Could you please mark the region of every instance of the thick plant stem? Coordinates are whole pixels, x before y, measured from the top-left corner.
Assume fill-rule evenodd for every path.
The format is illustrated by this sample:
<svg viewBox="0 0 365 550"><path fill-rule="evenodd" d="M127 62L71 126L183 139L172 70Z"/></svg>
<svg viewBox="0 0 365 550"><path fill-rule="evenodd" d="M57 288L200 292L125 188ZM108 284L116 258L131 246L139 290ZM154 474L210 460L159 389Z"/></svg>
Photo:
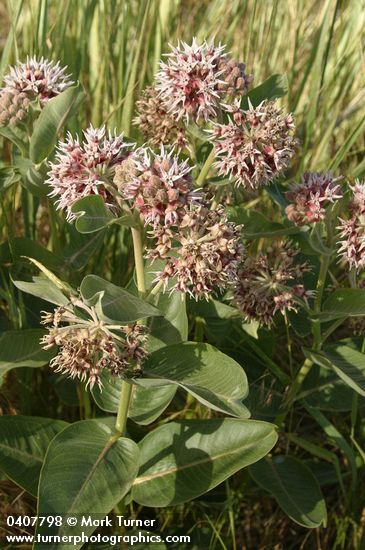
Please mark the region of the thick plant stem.
<svg viewBox="0 0 365 550"><path fill-rule="evenodd" d="M128 416L128 412L131 399L132 395L133 385L126 381L122 381L122 386L118 409L117 417L116 422L116 429L121 436L124 436Z"/></svg>
<svg viewBox="0 0 365 550"><path fill-rule="evenodd" d="M142 240L141 235L141 230L138 228L131 228L132 233L134 252L135 265L137 284L138 290L140 294L144 294L146 290L145 283L144 269L143 254Z"/></svg>
<svg viewBox="0 0 365 550"><path fill-rule="evenodd" d="M314 307L314 311L317 315L320 313L323 294L328 270L330 262L330 256L326 255L327 256L322 256L321 261L319 274L317 283ZM286 401L288 405L291 405L299 391L303 382L313 365L313 361L306 359L297 374L288 394ZM321 349L323 340L322 337L320 320L316 319L312 322L313 345L313 349L317 350Z"/></svg>
<svg viewBox="0 0 365 550"><path fill-rule="evenodd" d="M143 254L141 231L139 228L132 228L132 233L134 252L135 266L137 283L137 287L140 295L144 295L146 290L145 285ZM122 385L116 422L116 429L120 436L124 436L128 416L128 412L131 400L133 389L133 385L125 380L122 383Z"/></svg>
<svg viewBox="0 0 365 550"><path fill-rule="evenodd" d="M198 188L202 187L208 174L215 157L215 153L214 148L213 148L206 160L204 164L196 181L197 185Z"/></svg>

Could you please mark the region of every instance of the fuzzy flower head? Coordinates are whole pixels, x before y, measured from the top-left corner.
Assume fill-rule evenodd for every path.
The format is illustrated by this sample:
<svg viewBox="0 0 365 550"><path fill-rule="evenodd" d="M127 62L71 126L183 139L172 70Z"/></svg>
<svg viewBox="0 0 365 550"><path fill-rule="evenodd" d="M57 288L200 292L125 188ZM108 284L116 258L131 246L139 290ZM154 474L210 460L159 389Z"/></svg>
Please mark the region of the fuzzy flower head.
<svg viewBox="0 0 365 550"><path fill-rule="evenodd" d="M130 153L128 146L123 139L123 135L111 134L106 135L105 127L97 129L90 126L84 133L84 140L81 144L78 138L74 139L69 132L66 142L59 142L55 163L50 163L51 168L48 174L47 182L52 188L50 196L57 197L56 208L66 210L68 221L75 218L71 210L72 205L80 198L90 195L101 195L108 207L114 208L116 204L113 194L113 180L115 172L115 167L126 159Z"/></svg>
<svg viewBox="0 0 365 550"><path fill-rule="evenodd" d="M339 238L339 253L341 257L348 265L350 269L353 268L357 270L362 270L365 266L365 184L357 181L354 186L350 186L350 190L352 194L348 207L350 214L350 219L343 219L339 218L340 226L337 228L340 229Z"/></svg>
<svg viewBox="0 0 365 550"><path fill-rule="evenodd" d="M295 152L296 140L294 136L295 127L292 115L285 114L271 102L264 101L255 109L249 101L249 110L240 109L239 100L233 104L225 106L227 111L231 115L228 124L214 124L210 139L214 146L218 159L215 164L218 174L222 176L228 176L240 186L251 188L257 188L272 181L287 169Z"/></svg>
<svg viewBox="0 0 365 550"><path fill-rule="evenodd" d="M234 289L233 303L243 313L245 320L250 321L255 320L264 325L270 326L273 322L274 315L278 310L283 314L287 311L296 310L296 302L297 298L307 301L315 293L305 290L302 284L298 283L304 271L309 271L307 263L295 264L295 257L298 251L292 250L288 244L283 247L273 249L267 254L260 254L257 258L247 257L238 274L237 282Z"/></svg>
<svg viewBox="0 0 365 550"><path fill-rule="evenodd" d="M12 92L25 93L29 100L39 99L42 105L50 99L56 96L74 83L66 73L66 67L61 67L59 62L50 61L42 57L39 61L34 57L28 57L25 63L18 62L16 66L10 68L9 72L4 78L5 85L0 92Z"/></svg>
<svg viewBox="0 0 365 550"><path fill-rule="evenodd" d="M66 306L57 307L53 313L44 313L42 322L47 328L48 332L41 340L41 344L45 350L58 345L58 354L51 360L50 365L56 371L79 379L92 389L95 384L102 388L101 377L102 371L106 369L110 376L128 378L142 375L142 364L147 352L144 346L146 338L146 327L135 324L120 326L103 323L98 317L95 308L87 305L81 298L73 298L71 303Z"/></svg>
<svg viewBox="0 0 365 550"><path fill-rule="evenodd" d="M158 155L145 148L138 148L129 160L129 170L127 174L123 165L116 171L115 182L122 195L131 203L132 207L138 209L146 224L164 224L168 225L175 224L184 217L189 204L198 200L198 195L193 190L188 161L179 162L178 157L171 152L167 154L162 147Z"/></svg>
<svg viewBox="0 0 365 550"><path fill-rule="evenodd" d="M185 128L181 121L177 121L167 110L158 91L152 86L145 89L140 99L136 102L137 114L133 121L135 125L139 128L152 146L159 147L163 145L182 149L188 145Z"/></svg>
<svg viewBox="0 0 365 550"><path fill-rule="evenodd" d="M171 47L172 52L168 56L167 62L161 62L159 71L156 76L157 83L156 88L160 93L161 99L166 109L177 121L181 119L198 121L206 121L216 116L220 101L225 94L237 95L246 92L252 78L244 73L245 66L229 59L224 52L225 46L215 46L212 42L199 44L195 38L190 46L182 41L177 47Z"/></svg>
<svg viewBox="0 0 365 550"><path fill-rule="evenodd" d="M336 200L342 198L342 194L338 182L340 178L334 178L331 173L305 172L300 183L292 185L290 189L286 194L286 197L290 202L285 211L289 220L300 226L305 224L314 223L324 219L326 210L325 207Z"/></svg>
<svg viewBox="0 0 365 550"><path fill-rule="evenodd" d="M177 228L158 228L152 232L156 239L156 246L147 254L150 259L160 258L167 261L164 270L158 273L155 281L162 281L166 289L171 280L172 282L171 293L175 290L189 294L197 300L201 298L209 299L210 295L217 291L223 291L235 282L239 265L242 261L244 254L244 248L240 239L241 228L228 221L222 208L211 210L201 205L194 205L186 212Z"/></svg>

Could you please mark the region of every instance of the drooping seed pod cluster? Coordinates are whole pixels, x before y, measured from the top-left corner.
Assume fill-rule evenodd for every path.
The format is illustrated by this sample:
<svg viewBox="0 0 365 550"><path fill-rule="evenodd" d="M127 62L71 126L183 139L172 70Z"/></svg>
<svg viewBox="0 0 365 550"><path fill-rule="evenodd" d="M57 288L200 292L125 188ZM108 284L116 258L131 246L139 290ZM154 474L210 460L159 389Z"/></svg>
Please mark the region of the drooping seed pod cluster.
<svg viewBox="0 0 365 550"><path fill-rule="evenodd" d="M295 263L295 256L299 253L287 244L281 248L275 247L266 254L260 254L257 258L247 257L240 270L234 290L233 304L237 306L247 321L257 320L260 324L270 326L273 322L275 313L279 311L283 314L287 311L297 310L296 298L300 298L305 302L313 296L313 291L305 290L301 281L303 272L311 270L307 263Z"/></svg>
<svg viewBox="0 0 365 550"><path fill-rule="evenodd" d="M69 133L66 141L59 143L55 162L50 163L51 168L49 172L47 182L52 189L50 196L57 198L56 204L58 209L66 210L68 220L73 220L75 217L71 210L72 206L78 199L90 195L101 195L108 207L113 208L117 205L112 194L114 187L113 182L116 166L127 158L131 151L129 145L125 143L122 134L111 133L107 135L104 127L100 128L94 128L90 125L84 133L84 140L81 144L78 138L73 138Z"/></svg>
<svg viewBox="0 0 365 550"><path fill-rule="evenodd" d="M334 178L331 173L305 172L299 184L294 183L286 194L286 198L290 203L286 208L285 212L289 220L300 226L317 222L324 219L327 205L343 197L338 182L341 178Z"/></svg>
<svg viewBox="0 0 365 550"><path fill-rule="evenodd" d="M105 369L111 376L126 378L140 376L142 372L142 364L147 353L144 345L147 337L147 330L145 326L134 323L123 326L109 325L103 322L98 318L95 308L85 304L81 297L73 299L69 305L56 308L53 313L44 313L42 322L47 328L48 332L41 340L41 344L44 349L49 349L54 346L58 346L58 354L51 360L50 365L57 372L79 379L92 389L95 384L102 388L101 374ZM77 315L76 310L82 311L83 317Z"/></svg>
<svg viewBox="0 0 365 550"><path fill-rule="evenodd" d="M271 102L264 101L256 108L249 104L249 110L241 110L239 100L232 105L227 105L226 109L230 116L229 122L225 124L215 123L210 134L210 139L213 144L218 159L214 164L219 175L230 178L238 185L249 188L257 188L272 181L287 169L294 154L297 142L294 136L295 125L292 116L284 113Z"/></svg>

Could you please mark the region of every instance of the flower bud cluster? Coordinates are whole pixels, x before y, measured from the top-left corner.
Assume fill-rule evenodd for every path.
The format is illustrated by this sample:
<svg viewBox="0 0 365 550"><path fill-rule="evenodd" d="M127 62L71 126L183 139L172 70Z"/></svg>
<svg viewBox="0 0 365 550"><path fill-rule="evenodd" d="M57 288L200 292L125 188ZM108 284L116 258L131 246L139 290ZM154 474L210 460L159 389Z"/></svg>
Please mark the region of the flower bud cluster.
<svg viewBox="0 0 365 550"><path fill-rule="evenodd" d="M292 115L285 114L273 102L263 101L256 109L249 101L249 110L241 110L239 100L232 105L225 105L226 110L231 116L228 123L224 124L215 123L210 135L218 160L214 163L219 175L230 178L243 187L257 188L272 181L289 166L291 160L295 153L296 141L294 134L295 125Z"/></svg>
<svg viewBox="0 0 365 550"><path fill-rule="evenodd" d="M331 173L305 172L300 183L292 185L289 191L286 193L286 197L291 204L286 207L285 211L289 220L299 226L317 222L324 219L326 211L325 207L336 200L342 198L342 194L338 182L340 178L334 178Z"/></svg>
<svg viewBox="0 0 365 550"><path fill-rule="evenodd" d="M159 147L163 145L174 147L178 149L182 149L187 146L186 130L183 124L177 121L166 109L160 95L154 87L150 86L144 90L141 98L136 102L137 114L133 122L140 130L148 140L151 146Z"/></svg>
<svg viewBox="0 0 365 550"><path fill-rule="evenodd" d="M303 273L310 270L307 263L295 264L295 257L298 253L290 247L289 243L280 248L273 248L266 254L260 254L257 258L247 257L238 274L238 279L234 289L233 303L238 307L247 321L255 320L264 325L270 326L273 322L275 313L279 311L283 314L287 311L297 310L296 305L298 297L306 302L315 292L305 290L303 285L299 282Z"/></svg>
<svg viewBox="0 0 365 550"><path fill-rule="evenodd" d="M111 134L107 135L104 127L98 129L91 126L84 133L84 141L80 144L78 138L74 139L69 133L65 142L59 142L55 163L50 163L51 168L48 174L47 182L52 189L50 196L57 197L56 208L66 210L68 220L73 220L75 217L71 210L72 206L78 199L90 195L101 195L107 206L114 208L116 204L115 199L112 194L114 189L113 181L116 166L125 160L130 153L129 145L124 142L123 135Z"/></svg>
<svg viewBox="0 0 365 550"><path fill-rule="evenodd" d="M190 174L191 169L187 160L180 162L177 156L172 153L166 153L162 147L158 155L145 148L139 148L130 156L127 170L123 163L117 168L114 182L124 198L130 201L132 207L138 210L145 223L154 225L163 224L167 226L178 223L185 214L188 205L199 200L199 195L193 191L192 180Z"/></svg>
<svg viewBox="0 0 365 550"><path fill-rule="evenodd" d="M350 215L349 219L343 219L339 218L340 226L339 253L341 257L348 265L350 269L352 268L359 270L365 268L365 183L357 181L354 186L349 186L352 196L350 200L348 208Z"/></svg>
<svg viewBox="0 0 365 550"><path fill-rule="evenodd" d="M17 90L13 90L9 91L0 91L0 126L10 125L14 126L27 117L27 113L29 106L29 100L25 92L20 92Z"/></svg>
<svg viewBox="0 0 365 550"><path fill-rule="evenodd" d="M57 372L79 379L92 389L95 384L102 388L101 373L106 369L111 376L128 378L142 375L142 364L146 355L145 342L147 337L146 332L146 327L134 323L124 326L109 325L100 321L94 308L85 304L82 299L76 298L69 305L56 308L53 313L43 313L42 324L46 325L48 332L41 340L41 344L45 350L58 345L58 354L51 360L50 365ZM78 310L82 312L82 317L77 314Z"/></svg>

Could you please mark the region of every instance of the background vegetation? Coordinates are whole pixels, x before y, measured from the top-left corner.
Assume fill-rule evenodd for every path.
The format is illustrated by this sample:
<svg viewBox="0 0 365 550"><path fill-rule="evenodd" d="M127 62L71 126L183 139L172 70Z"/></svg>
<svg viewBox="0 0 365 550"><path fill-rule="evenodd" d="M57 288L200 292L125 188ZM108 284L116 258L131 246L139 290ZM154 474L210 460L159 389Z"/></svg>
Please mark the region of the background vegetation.
<svg viewBox="0 0 365 550"><path fill-rule="evenodd" d="M264 0L40 0L3 0L0 4L0 77L9 65L29 55L43 56L61 61L84 87L87 95L78 119L72 123L72 130L81 131L89 120L96 126L105 123L142 142L131 124L135 102L141 90L153 79L161 54L180 39L190 42L193 36L225 42L236 58L245 62L248 72L254 72L256 86L273 73L287 73L290 93L280 102L295 115L301 145L291 175L293 179L305 170L331 170L351 178L362 177L365 170L364 147L364 128L365 124L364 49L365 3L360 0L293 0L268 2ZM360 476L356 493L344 496L339 486L332 484L333 473L330 469L320 473L329 513L328 528L306 530L291 522L270 498L253 485L246 473L240 473L227 483L193 503L154 512L164 533L191 533L195 544L189 548L327 548L362 548L365 543L365 518L364 479ZM31 203L25 204L19 187L0 197L0 242L4 242L10 234L33 236L35 231L39 240L55 253L67 247L69 279L75 286L87 272L98 274L117 284L126 284L132 274L128 232L110 232L101 251L89 258L86 241L71 242L63 232L63 223L59 217L50 220L39 211L37 230ZM8 377L0 400L1 412L60 417L73 421L85 414L84 408L75 407L70 396L62 395L47 374L23 372L19 368L17 374ZM26 323L32 327L32 311L9 283L2 267L0 328L20 328ZM341 449L341 438L349 439L354 433L354 413L351 408L342 415L326 414L341 437L339 441L325 425L312 444L325 448L345 466L348 459ZM286 363L282 350L287 345L285 327L280 327L275 335L267 333L266 344L255 350L246 343L238 351L261 367L271 361L281 365ZM34 500L5 479L0 486L1 512L34 512ZM260 199L249 197L257 209L272 219L277 215L263 195ZM186 417L204 414L199 406L181 398L180 408ZM297 441L290 443L299 456L306 456L307 449ZM0 167L9 161L9 150L4 142L2 149ZM176 416L180 404L176 404L164 414ZM295 341L289 351L294 359L297 352ZM86 256L74 256L80 245ZM265 401L274 397L266 386ZM225 349L230 343L222 337L220 346ZM313 428L309 422L306 427L309 435Z"/></svg>

